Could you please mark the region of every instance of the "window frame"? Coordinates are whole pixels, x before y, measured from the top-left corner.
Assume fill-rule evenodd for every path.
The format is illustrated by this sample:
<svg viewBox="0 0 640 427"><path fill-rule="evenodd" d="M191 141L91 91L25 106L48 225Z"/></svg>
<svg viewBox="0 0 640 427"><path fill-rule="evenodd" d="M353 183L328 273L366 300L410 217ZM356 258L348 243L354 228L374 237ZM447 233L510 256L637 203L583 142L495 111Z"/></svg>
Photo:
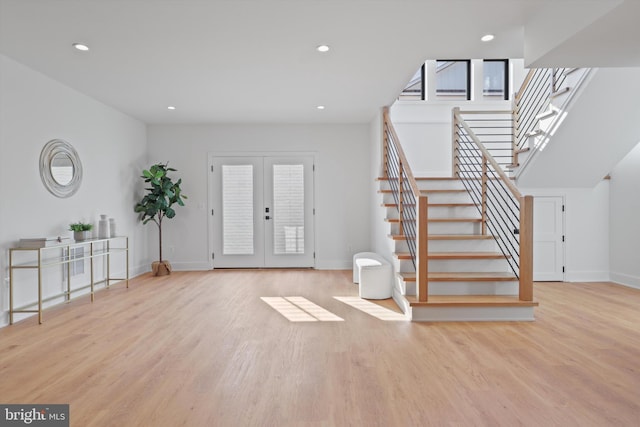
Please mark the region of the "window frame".
<svg viewBox="0 0 640 427"><path fill-rule="evenodd" d="M492 62L494 63L499 62L503 62L504 79L504 83L503 92L504 93L503 100L507 101L510 99L509 86L510 88L509 73L509 59L483 59L483 78L486 70L485 65L488 62ZM482 90L483 98L489 95L485 95L484 77L483 80L483 86Z"/></svg>
<svg viewBox="0 0 640 427"><path fill-rule="evenodd" d="M471 81L471 59L436 59L436 71L438 62L462 62L466 63L466 94L465 101L471 101L472 92ZM437 76L437 70L436 72L436 79L435 83L436 87L436 99L443 99L445 95L439 95L437 88L438 81Z"/></svg>

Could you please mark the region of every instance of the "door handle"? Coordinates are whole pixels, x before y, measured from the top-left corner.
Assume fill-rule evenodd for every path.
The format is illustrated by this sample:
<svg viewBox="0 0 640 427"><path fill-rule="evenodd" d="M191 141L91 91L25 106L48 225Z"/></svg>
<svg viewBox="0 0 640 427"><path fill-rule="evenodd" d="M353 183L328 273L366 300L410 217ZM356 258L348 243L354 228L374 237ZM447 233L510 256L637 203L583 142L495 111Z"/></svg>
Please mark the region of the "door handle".
<svg viewBox="0 0 640 427"><path fill-rule="evenodd" d="M271 219L270 216L266 215L268 216L265 216L265 220L270 220Z"/></svg>

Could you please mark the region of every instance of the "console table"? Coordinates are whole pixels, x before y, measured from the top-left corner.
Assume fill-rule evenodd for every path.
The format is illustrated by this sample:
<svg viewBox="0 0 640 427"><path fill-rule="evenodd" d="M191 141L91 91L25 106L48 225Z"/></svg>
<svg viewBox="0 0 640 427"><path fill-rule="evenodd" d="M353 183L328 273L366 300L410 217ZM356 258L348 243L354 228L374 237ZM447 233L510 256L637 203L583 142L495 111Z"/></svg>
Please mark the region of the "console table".
<svg viewBox="0 0 640 427"><path fill-rule="evenodd" d="M39 248L27 247L15 247L9 249L9 268L10 272L9 279L9 320L12 325L15 313L38 313L38 322L42 324L43 303L62 297L68 302L71 298L72 293L85 289L90 288L91 303L94 299L95 285L102 283L108 288L112 281L125 281L127 289L129 285L129 242L127 236L118 236L113 238L91 239L70 243L63 243ZM37 301L15 308L14 303L14 270L37 270L37 286L38 294ZM66 270L66 290L61 293L43 298L43 269L53 266L63 266ZM90 284L71 289L71 263L84 260L89 260L90 270ZM116 253L124 253L125 263L125 278L110 277L110 256ZM94 259L104 259L106 256L106 271L103 279L96 281L94 275ZM71 250L76 248L85 248L85 255L80 257L71 257ZM30 260L23 263L14 263L18 253L26 253ZM54 251L62 251L62 255L50 255Z"/></svg>

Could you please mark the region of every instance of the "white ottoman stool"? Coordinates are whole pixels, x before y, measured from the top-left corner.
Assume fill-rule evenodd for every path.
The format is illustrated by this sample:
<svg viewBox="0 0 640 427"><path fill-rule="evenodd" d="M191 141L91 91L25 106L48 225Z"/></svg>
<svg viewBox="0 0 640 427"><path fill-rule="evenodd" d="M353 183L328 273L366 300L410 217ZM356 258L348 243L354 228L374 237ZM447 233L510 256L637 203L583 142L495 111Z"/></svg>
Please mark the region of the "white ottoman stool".
<svg viewBox="0 0 640 427"><path fill-rule="evenodd" d="M353 279L354 283L359 283L359 297L369 299L386 299L392 297L392 271L390 263L376 253L368 252L363 252L354 255L353 260Z"/></svg>

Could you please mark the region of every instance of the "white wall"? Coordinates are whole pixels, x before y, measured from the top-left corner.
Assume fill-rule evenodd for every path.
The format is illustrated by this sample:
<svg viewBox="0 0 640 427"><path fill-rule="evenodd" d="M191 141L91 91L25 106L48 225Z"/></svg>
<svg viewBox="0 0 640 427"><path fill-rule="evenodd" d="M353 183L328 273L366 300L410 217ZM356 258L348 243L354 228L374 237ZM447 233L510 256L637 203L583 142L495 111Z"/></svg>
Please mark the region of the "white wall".
<svg viewBox="0 0 640 427"><path fill-rule="evenodd" d="M613 168L640 140L640 102L640 68L602 68L592 71L591 75L578 91L578 96L563 113L563 120L542 151L538 151L519 177L519 181L529 187L593 187L605 176L610 173Z"/></svg>
<svg viewBox="0 0 640 427"><path fill-rule="evenodd" d="M8 255L8 248L14 246L20 238L40 236L72 236L67 225L78 220L93 222L101 212L117 219L119 234L129 235L131 250L130 259L131 273L135 274L147 269L146 231L138 222L133 210L136 199L135 188L142 188L137 182L140 169L145 164L146 148L146 129L145 125L67 87L0 54L0 249L4 255L0 258L2 278L0 285L0 325L8 322ZM78 153L83 166L84 178L79 191L69 198L59 199L50 194L42 184L38 168L40 151L47 141L57 138L63 139L72 144ZM37 282L34 282L24 298L35 299Z"/></svg>
<svg viewBox="0 0 640 427"><path fill-rule="evenodd" d="M371 169L369 191L371 195L370 211L372 216L371 219L371 246L367 251L371 250L381 255L389 261L393 261L391 246L389 236L389 223L385 222L386 214L386 208L381 206L383 199L378 192L380 188L380 183L376 178L384 176L382 160L383 156L382 139L382 111L370 124L370 146L369 150L370 154Z"/></svg>
<svg viewBox="0 0 640 427"><path fill-rule="evenodd" d="M211 269L208 222L208 158L210 154L230 152L314 152L316 156L315 193L316 207L316 269L350 269L353 253L370 249L370 194L369 129L367 125L254 125L155 125L149 126L148 137L151 162L170 160L170 165L179 171L175 174L183 179L183 191L189 198L174 219L168 221L163 228L163 238L166 255L176 269ZM151 246L155 244L155 232L151 237Z"/></svg>
<svg viewBox="0 0 640 427"><path fill-rule="evenodd" d="M592 189L576 188L542 188L536 189L519 187L522 193L537 196L563 196L565 201L565 281L574 282L605 281L609 280L609 182L604 180Z"/></svg>
<svg viewBox="0 0 640 427"><path fill-rule="evenodd" d="M616 282L640 289L640 222L638 221L640 210L640 143L612 170L610 184L610 257L611 279Z"/></svg>

